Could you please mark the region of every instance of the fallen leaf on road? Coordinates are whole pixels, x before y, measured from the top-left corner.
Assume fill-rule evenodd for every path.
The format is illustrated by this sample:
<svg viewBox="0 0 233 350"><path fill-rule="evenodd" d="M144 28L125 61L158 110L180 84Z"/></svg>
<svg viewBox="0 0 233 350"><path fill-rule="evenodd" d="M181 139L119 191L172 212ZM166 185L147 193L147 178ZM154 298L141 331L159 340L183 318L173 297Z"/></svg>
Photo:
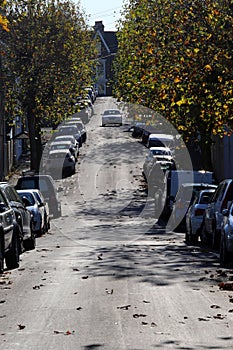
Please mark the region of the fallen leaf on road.
<svg viewBox="0 0 233 350"><path fill-rule="evenodd" d="M81 309L82 311L82 307L77 307L76 310L80 311Z"/></svg>
<svg viewBox="0 0 233 350"><path fill-rule="evenodd" d="M27 326L20 324L18 324L18 328L21 330L25 328Z"/></svg>
<svg viewBox="0 0 233 350"><path fill-rule="evenodd" d="M143 321L140 323L143 325L148 325L148 323Z"/></svg>
<svg viewBox="0 0 233 350"><path fill-rule="evenodd" d="M82 279L88 279L90 277L88 276L82 276Z"/></svg>
<svg viewBox="0 0 233 350"><path fill-rule="evenodd" d="M222 282L218 284L219 288L222 290L228 290L233 291L233 283L227 282Z"/></svg>
<svg viewBox="0 0 233 350"><path fill-rule="evenodd" d="M216 305L212 305L209 307L216 309L220 308L220 306Z"/></svg>
<svg viewBox="0 0 233 350"><path fill-rule="evenodd" d="M0 300L0 304L2 304L6 302L5 300Z"/></svg>
<svg viewBox="0 0 233 350"><path fill-rule="evenodd" d="M109 290L106 288L105 290L107 294L113 294L113 289Z"/></svg>
<svg viewBox="0 0 233 350"><path fill-rule="evenodd" d="M218 319L223 319L226 317L220 314L215 315L217 316L213 316L213 318Z"/></svg>
<svg viewBox="0 0 233 350"><path fill-rule="evenodd" d="M156 327L158 325L154 322L152 322L151 325L151 327Z"/></svg>
<svg viewBox="0 0 233 350"><path fill-rule="evenodd" d="M146 317L148 315L142 314L133 314L133 317L136 318L142 317Z"/></svg>
<svg viewBox="0 0 233 350"><path fill-rule="evenodd" d="M73 271L81 271L77 268L73 268Z"/></svg>
<svg viewBox="0 0 233 350"><path fill-rule="evenodd" d="M117 309L128 310L130 306L131 308L131 305L130 305L127 305L123 306L118 306Z"/></svg>
<svg viewBox="0 0 233 350"><path fill-rule="evenodd" d="M145 300L142 301L145 303L151 303L149 301Z"/></svg>
<svg viewBox="0 0 233 350"><path fill-rule="evenodd" d="M199 317L198 320L201 321L208 321L210 320L205 318Z"/></svg>
<svg viewBox="0 0 233 350"><path fill-rule="evenodd" d="M99 254L97 258L99 259L97 260L104 260L102 258L102 254Z"/></svg>

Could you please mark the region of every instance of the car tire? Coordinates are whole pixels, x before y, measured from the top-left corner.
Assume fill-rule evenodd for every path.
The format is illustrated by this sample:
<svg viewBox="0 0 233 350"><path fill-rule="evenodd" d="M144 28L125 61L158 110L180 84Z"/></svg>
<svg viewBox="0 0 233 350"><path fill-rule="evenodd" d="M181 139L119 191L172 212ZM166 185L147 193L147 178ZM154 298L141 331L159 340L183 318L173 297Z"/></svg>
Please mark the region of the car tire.
<svg viewBox="0 0 233 350"><path fill-rule="evenodd" d="M211 238L206 229L204 223L200 229L200 239L202 244L208 246L211 244Z"/></svg>
<svg viewBox="0 0 233 350"><path fill-rule="evenodd" d="M221 268L222 267L226 267L228 264L230 259L229 258L229 253L227 251L226 247L226 243L224 239L225 238L221 238L220 247L220 257L219 259Z"/></svg>
<svg viewBox="0 0 233 350"><path fill-rule="evenodd" d="M36 245L36 237L34 232L31 232L31 237L28 239L24 241L24 247L26 251L35 249ZM41 235L41 230L40 233Z"/></svg>
<svg viewBox="0 0 233 350"><path fill-rule="evenodd" d="M19 266L20 245L20 230L17 224L14 227L13 232L11 246L9 250L5 255L5 258L6 266L9 270L10 269L18 268Z"/></svg>
<svg viewBox="0 0 233 350"><path fill-rule="evenodd" d="M61 217L61 210L59 210L58 208L54 210L53 215L53 219L57 219L57 218Z"/></svg>
<svg viewBox="0 0 233 350"><path fill-rule="evenodd" d="M220 249L220 238L221 240L220 232L221 231L217 230L216 225L216 221L213 222L212 235L212 248L215 249Z"/></svg>
<svg viewBox="0 0 233 350"><path fill-rule="evenodd" d="M102 124L102 127L105 127L105 124Z"/></svg>
<svg viewBox="0 0 233 350"><path fill-rule="evenodd" d="M0 227L0 274L2 274L4 270L4 231L2 227Z"/></svg>

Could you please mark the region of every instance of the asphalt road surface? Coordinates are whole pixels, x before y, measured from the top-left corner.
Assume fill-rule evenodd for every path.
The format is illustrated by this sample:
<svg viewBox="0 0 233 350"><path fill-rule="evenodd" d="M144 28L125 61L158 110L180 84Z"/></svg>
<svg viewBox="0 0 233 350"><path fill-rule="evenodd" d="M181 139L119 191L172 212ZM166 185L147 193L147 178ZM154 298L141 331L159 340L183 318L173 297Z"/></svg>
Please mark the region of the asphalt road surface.
<svg viewBox="0 0 233 350"><path fill-rule="evenodd" d="M127 132L128 126L101 127L101 114L105 108L116 107L113 98L99 98L95 105L95 114L87 126L88 140L81 150L76 172L72 177L56 181L62 205L63 217L52 221L50 233L38 238L36 250L22 254L20 269L5 272L0 278L0 350L54 350L95 349L112 350L185 349L233 349L233 290L222 290L223 283L233 281L233 270L219 268L217 254L200 247L186 246L183 233L166 232L156 224L151 203L147 198L141 173L143 161L148 150Z"/></svg>

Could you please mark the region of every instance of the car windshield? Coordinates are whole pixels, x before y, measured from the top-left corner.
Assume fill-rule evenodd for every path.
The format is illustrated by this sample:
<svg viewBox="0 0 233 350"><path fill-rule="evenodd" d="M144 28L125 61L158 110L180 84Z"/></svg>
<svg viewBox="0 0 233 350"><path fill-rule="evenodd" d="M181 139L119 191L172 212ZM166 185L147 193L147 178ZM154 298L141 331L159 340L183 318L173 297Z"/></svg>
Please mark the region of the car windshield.
<svg viewBox="0 0 233 350"><path fill-rule="evenodd" d="M210 198L214 195L213 194L212 192L203 192L200 199L200 204L208 204L210 202Z"/></svg>
<svg viewBox="0 0 233 350"><path fill-rule="evenodd" d="M171 153L167 150L151 150L152 154L155 155L171 155Z"/></svg>
<svg viewBox="0 0 233 350"><path fill-rule="evenodd" d="M104 110L104 115L117 115L121 114L119 110L106 110L105 112Z"/></svg>

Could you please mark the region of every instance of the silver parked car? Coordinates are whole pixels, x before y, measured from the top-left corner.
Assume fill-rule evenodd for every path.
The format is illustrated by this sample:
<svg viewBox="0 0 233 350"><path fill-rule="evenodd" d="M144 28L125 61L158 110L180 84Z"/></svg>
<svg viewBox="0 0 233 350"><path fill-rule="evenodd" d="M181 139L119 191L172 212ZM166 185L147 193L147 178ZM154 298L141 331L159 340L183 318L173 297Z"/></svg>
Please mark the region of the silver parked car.
<svg viewBox="0 0 233 350"><path fill-rule="evenodd" d="M35 190L31 189L33 190L17 190L18 193L26 205L26 207L31 213L33 218L32 221L32 228L34 233L38 235L40 235L44 233L46 228L45 222L45 218L46 216L44 210L45 212L44 206L40 204L34 192Z"/></svg>
<svg viewBox="0 0 233 350"><path fill-rule="evenodd" d="M193 203L189 208L186 215L186 243L197 243L199 237L201 232L201 227L203 220L203 216L208 204L210 201L212 196L215 191L215 189L207 189L199 192L195 199Z"/></svg>
<svg viewBox="0 0 233 350"><path fill-rule="evenodd" d="M231 205L230 205L229 209L224 209L223 212L222 210L223 218L221 229L220 251L220 265L223 267L227 266L233 259L233 201Z"/></svg>

